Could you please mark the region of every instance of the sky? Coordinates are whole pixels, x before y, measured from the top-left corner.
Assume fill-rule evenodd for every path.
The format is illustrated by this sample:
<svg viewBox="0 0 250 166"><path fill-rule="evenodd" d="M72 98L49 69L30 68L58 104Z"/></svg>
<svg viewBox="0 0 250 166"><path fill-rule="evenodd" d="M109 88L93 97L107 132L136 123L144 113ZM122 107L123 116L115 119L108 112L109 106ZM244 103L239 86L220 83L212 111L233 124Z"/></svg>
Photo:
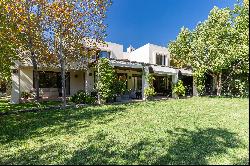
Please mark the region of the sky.
<svg viewBox="0 0 250 166"><path fill-rule="evenodd" d="M154 44L166 47L170 41L175 39L178 34L183 26L190 29L194 29L198 22L206 20L211 9L215 6L222 8L228 7L232 9L237 0L112 0L113 2L112 6L108 9L107 15L106 22L108 26L107 29L107 35L106 41L120 44L124 45L124 52L131 44L134 48L138 48L148 43Z"/></svg>

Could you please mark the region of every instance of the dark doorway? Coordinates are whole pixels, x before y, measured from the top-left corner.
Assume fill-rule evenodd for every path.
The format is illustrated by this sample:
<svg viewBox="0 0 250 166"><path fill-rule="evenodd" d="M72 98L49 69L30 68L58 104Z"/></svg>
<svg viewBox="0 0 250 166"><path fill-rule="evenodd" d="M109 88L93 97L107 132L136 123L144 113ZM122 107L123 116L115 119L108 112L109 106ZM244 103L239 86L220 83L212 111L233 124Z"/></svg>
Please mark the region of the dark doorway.
<svg viewBox="0 0 250 166"><path fill-rule="evenodd" d="M181 80L182 80L183 84L184 85L186 89L185 94L185 96L193 96L193 76L181 74L183 73L180 71L178 73L178 79Z"/></svg>
<svg viewBox="0 0 250 166"><path fill-rule="evenodd" d="M128 89L128 82L127 73L117 73L117 78L122 81L125 81L126 83L126 89Z"/></svg>
<svg viewBox="0 0 250 166"><path fill-rule="evenodd" d="M183 85L186 87L186 91L185 95L188 96L193 96L193 76L189 76L183 75L182 76L181 80L183 81Z"/></svg>
<svg viewBox="0 0 250 166"><path fill-rule="evenodd" d="M213 77L210 75L206 73L204 74L205 82L205 95L211 95L216 94L216 91L213 91Z"/></svg>
<svg viewBox="0 0 250 166"><path fill-rule="evenodd" d="M172 95L172 86L171 88L172 77L170 76L155 76L155 81L154 79L153 84L156 94L157 92L157 95L170 96Z"/></svg>

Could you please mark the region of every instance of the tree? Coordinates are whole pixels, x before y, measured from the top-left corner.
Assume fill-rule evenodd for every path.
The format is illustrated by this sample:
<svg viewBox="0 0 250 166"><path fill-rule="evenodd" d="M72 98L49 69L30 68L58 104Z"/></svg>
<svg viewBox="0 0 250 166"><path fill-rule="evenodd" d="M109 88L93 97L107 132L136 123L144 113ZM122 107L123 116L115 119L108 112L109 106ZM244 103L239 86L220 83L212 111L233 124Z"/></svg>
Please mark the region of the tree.
<svg viewBox="0 0 250 166"><path fill-rule="evenodd" d="M34 73L34 78L36 93L36 98L35 96L36 101L39 101L39 83L38 66L38 62L42 56L46 56L47 52L46 48L43 43L43 21L45 18L44 11L44 7L47 2L46 0L39 0L35 1L29 0L20 0L16 1L10 0L2 0L2 4L6 14L7 14L8 20L10 22L9 26L13 25L15 29L8 27L9 33L14 32L16 40L9 40L9 42L18 46L14 53L19 57L19 61L25 58L31 59Z"/></svg>
<svg viewBox="0 0 250 166"><path fill-rule="evenodd" d="M153 96L156 95L155 88L154 90L153 82L155 79L155 77L150 73L146 73L146 80L148 83L148 87L144 89L144 95L146 99L146 100L151 99L152 99Z"/></svg>
<svg viewBox="0 0 250 166"><path fill-rule="evenodd" d="M248 31L248 15L246 14L247 8L237 4L233 11L227 8L221 9L215 7L211 10L207 20L198 24L196 28L192 31L187 30L189 29L182 28L180 33L177 37L175 41L170 42L169 46L169 50L173 59L172 64L178 67L184 67L191 64L196 78L196 82L201 88L204 87L204 83L202 79L205 73L212 75L216 82L217 95L221 96L222 84L223 86L222 78L222 74L229 69L233 68L234 69L238 68L243 62L245 65L245 71L250 67L247 61L248 53L249 46L248 45L249 40Z"/></svg>
<svg viewBox="0 0 250 166"><path fill-rule="evenodd" d="M111 4L110 0L86 0L82 1L74 0L69 1L63 0L64 1L55 0L48 5L46 25L47 25L46 29L49 34L47 38L47 45L57 58L61 70L62 84L62 97L64 108L66 104L65 74L65 64L67 64L67 70L71 63L75 65L78 60L83 61L83 58L86 57L91 56L91 54L97 54L97 50L98 44L102 43L105 36L105 27L104 20L106 13L107 7Z"/></svg>
<svg viewBox="0 0 250 166"><path fill-rule="evenodd" d="M97 64L98 73L97 71L98 78L97 83L97 89L100 96L98 98L99 101L97 102L100 104L106 101L107 100L112 98L114 94L114 90L113 90L116 79L115 71L113 67L110 63L110 61L106 58L102 58L98 61L100 62Z"/></svg>
<svg viewBox="0 0 250 166"><path fill-rule="evenodd" d="M177 37L175 41L172 41L169 45L169 50L171 53L171 58L170 65L173 66L181 68L187 67L188 64L190 60L187 58L191 58L192 54L191 49L191 41L192 33L189 29L182 27L180 32Z"/></svg>
<svg viewBox="0 0 250 166"><path fill-rule="evenodd" d="M5 1L0 1L0 60L5 63L0 63L0 82L5 82L9 80L10 80L11 74L11 66L13 65L13 61L19 59L19 57L17 56L15 51L18 47L18 37L16 29L15 23L11 22L8 17L7 12L4 7Z"/></svg>

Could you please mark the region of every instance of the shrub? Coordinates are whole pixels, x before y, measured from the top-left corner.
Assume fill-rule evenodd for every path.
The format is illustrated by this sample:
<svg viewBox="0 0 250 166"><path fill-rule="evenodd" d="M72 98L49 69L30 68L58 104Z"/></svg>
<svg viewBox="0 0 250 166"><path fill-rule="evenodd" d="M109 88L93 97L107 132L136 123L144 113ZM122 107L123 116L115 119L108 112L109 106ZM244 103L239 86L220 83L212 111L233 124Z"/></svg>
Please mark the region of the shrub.
<svg viewBox="0 0 250 166"><path fill-rule="evenodd" d="M98 70L97 75L98 76L97 83L97 89L100 96L100 102L104 102L113 98L114 94L114 92L113 87L116 76L115 78L115 72L114 68L110 63L109 59L103 58L101 58L96 66Z"/></svg>
<svg viewBox="0 0 250 166"><path fill-rule="evenodd" d="M178 97L181 96L185 96L185 92L186 88L184 87L183 82L184 81L180 80L173 86L173 91Z"/></svg>
<svg viewBox="0 0 250 166"><path fill-rule="evenodd" d="M32 97L31 93L27 92L22 92L21 94L21 98L28 99L30 97Z"/></svg>
<svg viewBox="0 0 250 166"><path fill-rule="evenodd" d="M239 79L237 79L231 82L230 92L232 96L237 97L247 97L249 96L248 91L248 86L246 82Z"/></svg>
<svg viewBox="0 0 250 166"><path fill-rule="evenodd" d="M144 90L144 94L146 98L147 99L157 94L156 93L154 89L155 88L149 87Z"/></svg>
<svg viewBox="0 0 250 166"><path fill-rule="evenodd" d="M155 79L153 75L149 73L146 75L146 79L149 85L146 89L145 87L144 94L146 99L150 98L155 95L156 95L156 93L153 86L153 82Z"/></svg>
<svg viewBox="0 0 250 166"><path fill-rule="evenodd" d="M77 104L94 104L96 102L96 98L94 97L93 97L84 91L82 90L79 91L70 98L70 102L71 101Z"/></svg>
<svg viewBox="0 0 250 166"><path fill-rule="evenodd" d="M114 94L120 95L124 93L126 90L126 82L118 79L116 79L113 85Z"/></svg>

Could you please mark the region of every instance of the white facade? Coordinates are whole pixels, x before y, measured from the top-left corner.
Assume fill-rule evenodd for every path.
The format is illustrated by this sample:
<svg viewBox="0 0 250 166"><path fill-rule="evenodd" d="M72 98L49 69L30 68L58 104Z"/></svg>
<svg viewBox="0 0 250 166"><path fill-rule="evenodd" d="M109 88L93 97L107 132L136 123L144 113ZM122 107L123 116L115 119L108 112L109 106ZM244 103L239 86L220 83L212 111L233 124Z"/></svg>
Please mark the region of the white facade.
<svg viewBox="0 0 250 166"><path fill-rule="evenodd" d="M110 54L110 58L119 59L123 59L123 45L118 44L109 42L107 42L107 46L106 47L102 46L104 47L98 47L102 50L104 51L108 51L112 54Z"/></svg>
<svg viewBox="0 0 250 166"><path fill-rule="evenodd" d="M144 99L144 90L148 85L143 74L149 72L149 68L153 69L156 75L168 75L172 77L172 82L176 83L178 79L178 69L170 68L170 54L167 48L151 44L147 44L141 47L136 49L131 46L127 49L127 53L123 51L123 45L107 42L106 46L103 45L99 47L100 50L110 52L111 63L117 68L118 66L117 73L123 73L127 74L128 78L128 89L132 89L138 86L132 84L137 84L138 80L135 79L131 80L134 75L142 75L141 83L142 81L142 96ZM33 70L31 64L27 65L18 64L15 68L16 73L12 73L12 94L11 103L18 103L22 92L30 92L33 88ZM88 92L92 92L94 90L95 80L94 78L95 72L93 68L88 68L84 70L75 70L71 69L66 72L70 72L70 96L75 94L78 90L84 90ZM54 88L40 88L48 97L55 95L57 90ZM192 72L182 69L181 73L188 75L192 75ZM59 68L49 71L60 72Z"/></svg>
<svg viewBox="0 0 250 166"><path fill-rule="evenodd" d="M167 48L155 45L149 43L145 45L137 49L136 49L129 54L129 60L134 61L147 63L152 64L156 64L156 55L163 55L162 58L162 62L166 61L165 65L163 64L161 65L168 66L170 65L170 54ZM163 59L165 58L165 60ZM164 56L165 54L165 57Z"/></svg>

